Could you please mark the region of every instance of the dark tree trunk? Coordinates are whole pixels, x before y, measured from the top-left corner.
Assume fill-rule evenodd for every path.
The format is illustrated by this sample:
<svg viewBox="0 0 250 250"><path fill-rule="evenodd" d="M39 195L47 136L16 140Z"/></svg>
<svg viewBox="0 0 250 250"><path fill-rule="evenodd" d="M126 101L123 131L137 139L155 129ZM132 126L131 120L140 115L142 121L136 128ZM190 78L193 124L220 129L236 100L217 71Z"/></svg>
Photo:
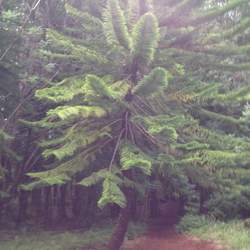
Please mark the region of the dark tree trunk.
<svg viewBox="0 0 250 250"><path fill-rule="evenodd" d="M126 207L122 208L121 208L117 224L112 235L108 245L108 250L119 250L124 240L128 227L131 215L131 198L132 190L128 189L124 192L125 194L127 199L127 203Z"/></svg>
<svg viewBox="0 0 250 250"><path fill-rule="evenodd" d="M4 215L4 205L2 201L0 199L0 226L2 224L2 220Z"/></svg>
<svg viewBox="0 0 250 250"><path fill-rule="evenodd" d="M120 213L120 207L119 206L115 204L111 204L110 207L110 217L113 218L113 219L118 217Z"/></svg>
<svg viewBox="0 0 250 250"><path fill-rule="evenodd" d="M157 191L158 190L154 189L152 191L151 189L150 195L150 199L149 197L150 201L149 200L150 204L150 216L151 218L155 218L155 217L159 216L159 203L157 195Z"/></svg>
<svg viewBox="0 0 250 250"><path fill-rule="evenodd" d="M185 210L186 198L184 197L180 197L179 202L180 202L179 213L180 216L184 216L185 214Z"/></svg>
<svg viewBox="0 0 250 250"><path fill-rule="evenodd" d="M72 208L73 216L75 220L77 226L80 226L89 227L93 224L96 211L96 199L97 195L96 191L96 187L91 187L87 188L79 186L74 186L74 191L72 197Z"/></svg>
<svg viewBox="0 0 250 250"><path fill-rule="evenodd" d="M137 221L137 197L136 192L134 189L133 192L131 199L131 217L133 221Z"/></svg>
<svg viewBox="0 0 250 250"><path fill-rule="evenodd" d="M35 189L34 191L33 189L31 196L32 208L34 217L37 222L38 223L42 222L40 221L42 212L42 196L41 189Z"/></svg>
<svg viewBox="0 0 250 250"><path fill-rule="evenodd" d="M97 193L96 187L90 187L88 191L87 199L87 203L85 204L86 210L85 209L86 213L85 216L88 218L85 221L87 227L91 227L93 225L95 216L96 215L97 207L96 205Z"/></svg>
<svg viewBox="0 0 250 250"><path fill-rule="evenodd" d="M51 218L52 218L50 209L51 203L51 187L46 187L45 189L44 206L44 213L45 225L51 225Z"/></svg>
<svg viewBox="0 0 250 250"><path fill-rule="evenodd" d="M82 200L86 197L83 194L82 189L83 188L79 186L75 186L74 189L74 193L72 201L72 211L74 218L74 219L79 220L80 215L81 213L82 208L83 210L82 205Z"/></svg>
<svg viewBox="0 0 250 250"><path fill-rule="evenodd" d="M67 185L64 185L58 188L59 193L60 191L58 206L58 216L60 220L64 220L67 219L66 206L66 199L67 189Z"/></svg>
<svg viewBox="0 0 250 250"><path fill-rule="evenodd" d="M199 210L200 214L205 214L206 212L206 207L205 209L204 205L208 198L208 193L205 189L201 188L200 191L200 203Z"/></svg>
<svg viewBox="0 0 250 250"><path fill-rule="evenodd" d="M17 218L17 226L18 226L23 222L26 220L27 216L28 200L28 193L25 191L21 190L19 196L19 206Z"/></svg>

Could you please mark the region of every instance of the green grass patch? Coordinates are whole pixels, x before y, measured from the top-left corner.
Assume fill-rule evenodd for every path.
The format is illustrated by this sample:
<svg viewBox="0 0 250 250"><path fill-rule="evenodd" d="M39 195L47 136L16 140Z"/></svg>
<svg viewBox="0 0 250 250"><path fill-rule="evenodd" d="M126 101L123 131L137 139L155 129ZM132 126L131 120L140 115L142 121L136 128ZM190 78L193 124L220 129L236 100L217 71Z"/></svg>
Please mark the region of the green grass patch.
<svg viewBox="0 0 250 250"><path fill-rule="evenodd" d="M221 222L217 221L204 217L188 215L182 219L177 227L178 231L186 233L190 235L196 236L204 240L211 240L217 242L226 247L226 249L235 250L250 250L250 228L245 225L247 224L242 221Z"/></svg>
<svg viewBox="0 0 250 250"><path fill-rule="evenodd" d="M112 223L109 222L104 225L100 226L96 226L91 229L87 231L76 230L74 231L35 231L30 232L2 231L0 233L0 250L32 250L36 249L43 250L81 250L90 248L94 246L101 247L105 245L108 241L111 235L113 228ZM127 235L126 239L132 239L145 232L145 224L135 224L131 223Z"/></svg>

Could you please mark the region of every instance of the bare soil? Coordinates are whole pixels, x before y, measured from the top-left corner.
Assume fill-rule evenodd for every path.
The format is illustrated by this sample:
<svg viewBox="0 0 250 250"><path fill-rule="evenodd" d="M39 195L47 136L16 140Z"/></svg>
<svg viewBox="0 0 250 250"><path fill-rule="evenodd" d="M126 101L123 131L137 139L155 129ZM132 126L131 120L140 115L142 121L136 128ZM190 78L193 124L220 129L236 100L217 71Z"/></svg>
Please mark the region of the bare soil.
<svg viewBox="0 0 250 250"><path fill-rule="evenodd" d="M178 209L178 205L174 204L168 204L162 208L162 217L152 222L149 227L148 233L144 236L143 236L131 241L125 241L123 250L224 250L223 246L221 246L212 242L203 241L194 237L187 236L176 232L175 227L178 217L177 213Z"/></svg>
<svg viewBox="0 0 250 250"><path fill-rule="evenodd" d="M198 239L181 234L176 233L174 227L170 227L166 229L160 228L155 228L151 230L144 236L138 238L134 240L125 242L124 246L124 250L221 250L224 248L211 242L202 241Z"/></svg>

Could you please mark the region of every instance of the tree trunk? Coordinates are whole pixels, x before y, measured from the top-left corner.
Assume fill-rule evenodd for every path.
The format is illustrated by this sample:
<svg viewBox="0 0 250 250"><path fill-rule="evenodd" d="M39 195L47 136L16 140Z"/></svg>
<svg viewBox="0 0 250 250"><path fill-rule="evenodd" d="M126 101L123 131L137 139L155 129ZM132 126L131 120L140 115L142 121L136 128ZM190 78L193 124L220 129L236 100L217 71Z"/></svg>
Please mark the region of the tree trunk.
<svg viewBox="0 0 250 250"><path fill-rule="evenodd" d="M91 227L93 225L97 209L96 203L97 195L97 191L96 187L90 187L87 196L87 203L85 204L86 210L86 215L84 215L88 218L85 221L87 227Z"/></svg>
<svg viewBox="0 0 250 250"><path fill-rule="evenodd" d="M4 214L4 206L2 201L1 200L0 198L0 225L1 225L3 221L2 221Z"/></svg>
<svg viewBox="0 0 250 250"><path fill-rule="evenodd" d="M206 209L204 205L208 198L208 195L206 190L202 188L200 190L200 201L199 212L200 214L204 214L206 213Z"/></svg>
<svg viewBox="0 0 250 250"><path fill-rule="evenodd" d="M138 218L137 217L137 195L135 190L133 190L133 193L131 199L131 219L135 222L136 222Z"/></svg>
<svg viewBox="0 0 250 250"><path fill-rule="evenodd" d="M150 217L153 218L157 218L155 217L159 216L159 204L157 195L157 191L158 190L155 189L151 190L150 195Z"/></svg>
<svg viewBox="0 0 250 250"><path fill-rule="evenodd" d="M180 216L184 216L185 214L185 210L186 198L182 196L181 196L179 200L180 204L179 210L179 214Z"/></svg>
<svg viewBox="0 0 250 250"><path fill-rule="evenodd" d="M72 201L72 212L75 220L78 221L79 221L81 213L82 213L83 208L82 204L84 199L86 199L86 194L85 196L83 187L79 186L76 185L74 188L74 195Z"/></svg>
<svg viewBox="0 0 250 250"><path fill-rule="evenodd" d="M119 206L115 204L111 204L109 210L110 208L110 218L114 219L118 217L120 213L120 207Z"/></svg>
<svg viewBox="0 0 250 250"><path fill-rule="evenodd" d="M37 224L39 224L41 223L42 207L42 193L41 189L34 189L33 191L32 189L31 199L33 215L35 220Z"/></svg>
<svg viewBox="0 0 250 250"><path fill-rule="evenodd" d="M107 249L110 250L119 250L124 240L128 227L131 215L131 198L132 190L128 190L128 189L124 192L127 199L127 203L126 207L122 208L121 208L117 224L112 235Z"/></svg>
<svg viewBox="0 0 250 250"><path fill-rule="evenodd" d="M44 210L43 208L44 215L45 225L48 226L51 224L51 214L50 210L51 202L51 187L48 187L44 188Z"/></svg>
<svg viewBox="0 0 250 250"><path fill-rule="evenodd" d="M28 193L25 191L21 190L19 196L19 204L17 220L17 226L21 226L19 225L26 220L27 216L28 199Z"/></svg>
<svg viewBox="0 0 250 250"><path fill-rule="evenodd" d="M66 185L61 185L63 186L58 187L58 193L60 193L59 197L58 206L58 217L60 221L65 221L67 220L66 203L67 187Z"/></svg>

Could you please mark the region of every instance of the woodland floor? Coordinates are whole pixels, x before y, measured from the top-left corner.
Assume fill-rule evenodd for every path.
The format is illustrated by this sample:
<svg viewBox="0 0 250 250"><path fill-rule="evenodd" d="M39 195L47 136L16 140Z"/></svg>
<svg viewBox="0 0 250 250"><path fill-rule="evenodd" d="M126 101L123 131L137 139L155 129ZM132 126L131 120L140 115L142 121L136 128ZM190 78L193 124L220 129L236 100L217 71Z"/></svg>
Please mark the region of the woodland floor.
<svg viewBox="0 0 250 250"><path fill-rule="evenodd" d="M168 226L168 228L158 227L152 227L146 235L125 243L124 250L221 250L225 249L221 246L211 242L202 241L198 239L181 234L179 234L174 230L174 226Z"/></svg>
<svg viewBox="0 0 250 250"><path fill-rule="evenodd" d="M175 225L177 222L178 215L175 213L178 209L175 204L173 204L164 209L165 214L163 217L153 221L150 225L147 234L134 240L129 241L125 242L124 246L124 250L227 250L223 246L213 243L215 242L202 241L197 238L177 233L175 229Z"/></svg>

